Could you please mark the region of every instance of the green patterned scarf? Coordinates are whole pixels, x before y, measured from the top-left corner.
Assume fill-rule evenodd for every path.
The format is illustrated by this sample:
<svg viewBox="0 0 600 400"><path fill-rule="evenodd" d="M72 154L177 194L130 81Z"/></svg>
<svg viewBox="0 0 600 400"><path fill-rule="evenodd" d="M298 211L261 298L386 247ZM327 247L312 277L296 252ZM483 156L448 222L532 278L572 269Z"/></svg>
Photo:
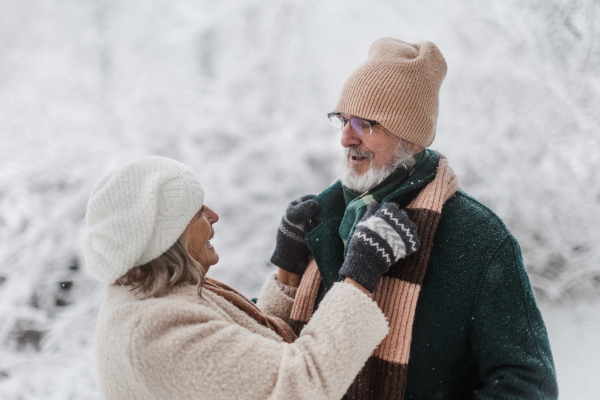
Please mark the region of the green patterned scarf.
<svg viewBox="0 0 600 400"><path fill-rule="evenodd" d="M413 157L405 164L394 172L378 185L362 194L357 193L344 186L343 187L344 198L346 203L346 210L339 228L339 234L344 244L344 256L345 256L348 242L352 235L356 226L366 211L367 205L373 201L380 202L397 189L412 173L417 165L423 158L426 152L421 152Z"/></svg>

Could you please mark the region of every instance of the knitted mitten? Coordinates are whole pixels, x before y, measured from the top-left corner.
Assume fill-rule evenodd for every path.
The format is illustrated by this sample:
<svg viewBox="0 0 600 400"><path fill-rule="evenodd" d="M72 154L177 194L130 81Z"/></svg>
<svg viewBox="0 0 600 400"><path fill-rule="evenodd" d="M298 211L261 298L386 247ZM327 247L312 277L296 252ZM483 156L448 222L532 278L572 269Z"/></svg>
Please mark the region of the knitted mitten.
<svg viewBox="0 0 600 400"><path fill-rule="evenodd" d="M381 278L395 262L417 251L419 244L416 225L409 219L405 211L401 209L394 203L386 203L378 209L379 205L376 201L368 205L367 211L357 226L349 243L345 260L339 272L341 276L350 278L357 282L371 292L375 290Z"/></svg>
<svg viewBox="0 0 600 400"><path fill-rule="evenodd" d="M305 235L312 228L309 223L310 219L319 213L320 209L320 205L314 200L315 195L306 195L293 201L288 207L282 219L278 230L276 246L275 250L271 258L271 262L275 265L285 270L299 275L303 274L308 264L310 253L305 241Z"/></svg>

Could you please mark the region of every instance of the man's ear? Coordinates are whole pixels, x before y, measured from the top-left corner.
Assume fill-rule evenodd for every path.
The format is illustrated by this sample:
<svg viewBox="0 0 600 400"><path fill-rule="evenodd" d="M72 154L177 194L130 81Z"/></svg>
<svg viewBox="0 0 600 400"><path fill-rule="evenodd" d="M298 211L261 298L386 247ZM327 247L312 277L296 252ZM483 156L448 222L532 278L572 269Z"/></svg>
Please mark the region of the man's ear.
<svg viewBox="0 0 600 400"><path fill-rule="evenodd" d="M413 153L413 156L420 153L425 150L425 147L409 142Z"/></svg>

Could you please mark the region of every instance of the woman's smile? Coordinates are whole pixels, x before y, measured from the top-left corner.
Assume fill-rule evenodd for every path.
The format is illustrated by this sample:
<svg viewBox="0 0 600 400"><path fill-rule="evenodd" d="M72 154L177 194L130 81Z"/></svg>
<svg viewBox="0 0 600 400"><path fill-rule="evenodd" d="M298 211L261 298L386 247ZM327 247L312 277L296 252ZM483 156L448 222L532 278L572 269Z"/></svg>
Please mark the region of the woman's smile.
<svg viewBox="0 0 600 400"><path fill-rule="evenodd" d="M192 220L188 225L184 234L187 238L188 246L188 251L192 257L202 265L206 271L213 265L218 262L219 257L214 247L210 241L214 238L215 232L213 226L219 219L218 215L211 209L207 206L203 206L196 216Z"/></svg>

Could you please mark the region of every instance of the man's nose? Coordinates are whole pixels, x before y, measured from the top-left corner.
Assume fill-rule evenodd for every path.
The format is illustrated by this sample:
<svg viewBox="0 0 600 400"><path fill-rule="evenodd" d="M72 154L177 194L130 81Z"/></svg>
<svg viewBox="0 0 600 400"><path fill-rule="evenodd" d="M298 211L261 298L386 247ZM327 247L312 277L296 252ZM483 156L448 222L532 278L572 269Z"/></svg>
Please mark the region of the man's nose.
<svg viewBox="0 0 600 400"><path fill-rule="evenodd" d="M341 142L342 146L346 148L352 146L359 146L362 142L360 136L355 133L351 127L349 122L347 123L341 132Z"/></svg>

